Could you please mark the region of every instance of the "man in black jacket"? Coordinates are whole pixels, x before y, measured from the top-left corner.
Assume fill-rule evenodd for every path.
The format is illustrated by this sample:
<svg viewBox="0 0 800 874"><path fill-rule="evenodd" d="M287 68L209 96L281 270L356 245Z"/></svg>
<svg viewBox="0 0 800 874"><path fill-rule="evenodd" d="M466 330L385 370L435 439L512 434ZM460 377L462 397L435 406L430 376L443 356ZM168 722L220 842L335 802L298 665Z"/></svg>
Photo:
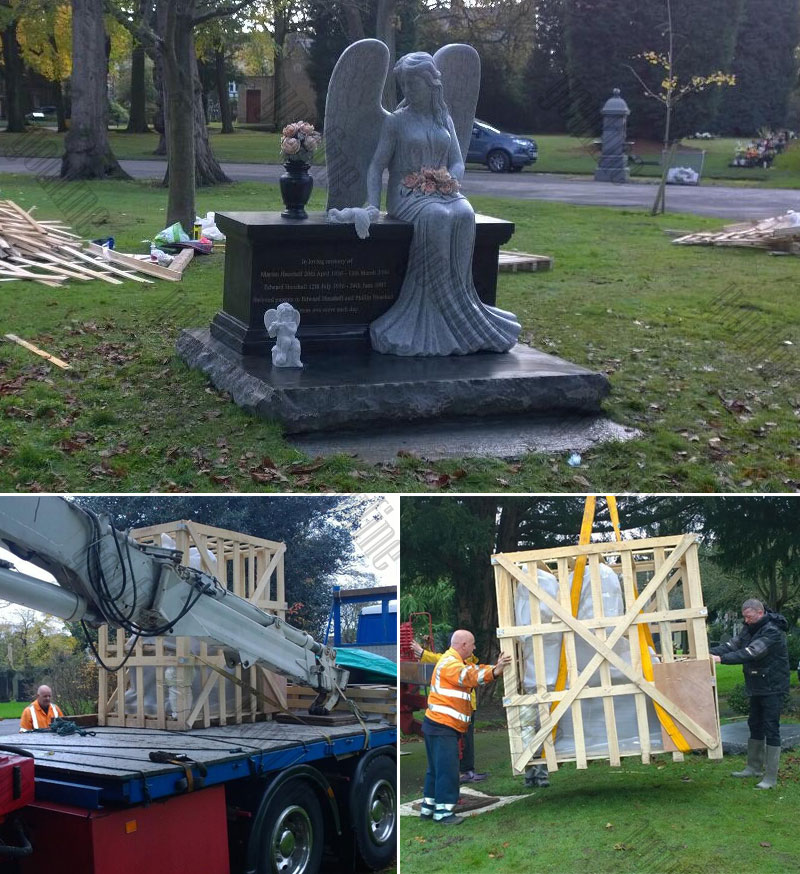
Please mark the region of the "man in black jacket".
<svg viewBox="0 0 800 874"><path fill-rule="evenodd" d="M762 789L775 788L781 751L780 730L780 713L784 697L789 690L790 672L786 637L787 621L782 615L765 611L763 603L755 599L749 599L742 604L742 614L745 625L740 634L728 642L710 650L713 660L725 664L743 664L746 692L750 700L748 755L745 770L732 773L736 777L763 777L755 788Z"/></svg>

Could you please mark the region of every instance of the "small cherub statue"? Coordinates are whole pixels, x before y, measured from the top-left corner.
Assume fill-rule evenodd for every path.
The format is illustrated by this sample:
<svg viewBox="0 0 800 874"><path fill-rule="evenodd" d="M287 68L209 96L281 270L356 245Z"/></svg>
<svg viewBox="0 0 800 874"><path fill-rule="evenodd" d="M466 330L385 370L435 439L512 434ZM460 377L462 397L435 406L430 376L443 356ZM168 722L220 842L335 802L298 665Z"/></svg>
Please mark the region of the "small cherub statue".
<svg viewBox="0 0 800 874"><path fill-rule="evenodd" d="M268 309L264 315L264 323L269 336L277 339L272 349L272 364L276 367L303 367L300 357L301 353L301 343L295 336L300 322L300 313L290 304L285 302L278 305L277 309Z"/></svg>

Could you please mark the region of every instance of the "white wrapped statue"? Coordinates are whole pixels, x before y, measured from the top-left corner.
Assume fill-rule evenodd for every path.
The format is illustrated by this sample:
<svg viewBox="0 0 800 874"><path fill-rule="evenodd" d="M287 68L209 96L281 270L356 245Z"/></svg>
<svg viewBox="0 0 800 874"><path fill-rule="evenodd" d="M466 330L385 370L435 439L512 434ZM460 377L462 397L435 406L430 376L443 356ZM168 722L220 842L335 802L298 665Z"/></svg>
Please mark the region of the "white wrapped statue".
<svg viewBox="0 0 800 874"><path fill-rule="evenodd" d="M385 112L380 103L389 63L389 49L379 40L362 40L348 47L338 61L329 86L325 123L329 191L328 210L364 208L372 214L380 207L382 172L388 168L387 212L389 217L412 222L414 229L407 269L397 302L369 326L372 346L377 352L407 356L427 356L509 351L516 342L521 328L513 314L482 303L472 281L472 257L476 224L472 207L458 189L464 172L463 157L469 142L480 81L480 59L472 46L446 45L433 56L418 51L401 57L394 69L404 97L393 113Z"/></svg>
<svg viewBox="0 0 800 874"><path fill-rule="evenodd" d="M264 322L269 336L277 339L271 352L273 367L291 367L299 368L304 367L300 359L301 351L301 343L296 337L296 332L300 322L300 313L290 304L285 302L278 305L277 309L268 309L264 315Z"/></svg>

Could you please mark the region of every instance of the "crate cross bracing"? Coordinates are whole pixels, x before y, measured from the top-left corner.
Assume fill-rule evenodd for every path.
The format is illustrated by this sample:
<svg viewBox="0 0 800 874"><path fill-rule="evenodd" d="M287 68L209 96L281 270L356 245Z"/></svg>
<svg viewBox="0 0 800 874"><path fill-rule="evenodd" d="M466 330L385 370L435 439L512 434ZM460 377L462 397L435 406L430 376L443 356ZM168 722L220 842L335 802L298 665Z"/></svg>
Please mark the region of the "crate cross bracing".
<svg viewBox="0 0 800 874"><path fill-rule="evenodd" d="M513 772L517 774L544 758L550 770L556 770L559 762L575 761L578 768L586 768L588 759L608 759L610 764L618 766L623 755L639 755L646 764L653 752L672 752L677 761L683 757L663 725L671 718L690 748L707 750L709 758L722 758L714 674L709 659L696 539L693 535L678 536L599 543L493 555L499 622L498 634L502 651L512 655L512 664L504 671L505 696ZM593 618L577 619L571 613L570 596L573 566L578 556L586 556ZM566 686L558 690L546 684L545 639L560 634L567 668ZM600 568L604 563L619 576L624 606L621 615L604 615ZM586 748L583 714L583 702L602 701L603 749ZM637 737L627 745L618 737L615 702L616 696L633 696ZM644 678L638 625L649 627L656 639L653 683ZM525 695L522 649L524 639L531 638L536 687ZM514 600L520 585L528 592L531 624L517 625ZM575 749L558 752L559 725L568 713L571 717ZM559 597L554 598L538 584L538 569L555 575ZM651 741L652 706L664 708L660 743ZM676 656L673 634L683 632L687 640L688 657ZM576 639L589 654L580 667L576 654ZM617 652L626 638L629 644L629 661ZM530 723L531 707L538 715L539 727L534 729ZM542 612L553 621L542 621Z"/></svg>
<svg viewBox="0 0 800 874"><path fill-rule="evenodd" d="M222 646L193 640L189 637L162 637L139 640L125 667L116 673L99 669L98 721L100 725L156 728L177 730L256 721L287 706L285 679L258 666L227 668ZM198 562L200 568L216 577L235 594L284 619L286 613L284 567L285 544L184 520L131 530L131 535L138 543L163 545L162 534L170 538L182 555L182 565ZM100 656L106 664L117 665L127 651L124 631L109 632L107 626L100 626L98 642ZM218 671L235 676L239 683L226 680Z"/></svg>

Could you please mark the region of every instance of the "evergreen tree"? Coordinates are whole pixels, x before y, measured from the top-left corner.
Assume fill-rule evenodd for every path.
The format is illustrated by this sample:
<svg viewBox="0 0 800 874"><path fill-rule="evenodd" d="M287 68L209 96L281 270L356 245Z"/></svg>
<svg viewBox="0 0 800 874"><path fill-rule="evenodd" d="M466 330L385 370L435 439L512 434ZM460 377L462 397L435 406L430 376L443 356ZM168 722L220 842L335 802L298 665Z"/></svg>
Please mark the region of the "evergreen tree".
<svg viewBox="0 0 800 874"><path fill-rule="evenodd" d="M615 87L619 87L631 110L629 134L650 139L660 139L664 128L663 107L643 93L630 68L634 67L656 93L660 88L656 78L662 71L651 69L638 57L645 51L662 52L666 46L666 12L663 0L638 0L631 2L616 0L565 0L565 39L571 95L570 130L581 136L597 135L601 125L600 109ZM694 0L672 0L673 27L676 50L675 73L682 82L718 70L729 71L744 0L708 0L700 5ZM720 90L711 88L684 102L673 119L673 130L676 137L699 128L707 129L716 114Z"/></svg>
<svg viewBox="0 0 800 874"><path fill-rule="evenodd" d="M285 568L286 597L289 605L299 603L303 608L290 620L315 636L322 635L330 606L333 585L344 574L356 580L363 573L357 566L353 535L367 506L365 500L334 496L271 498L172 496L129 496L79 497L77 502L97 513L107 513L115 527L122 529L143 527L185 519L258 537L286 543ZM363 580L365 586L371 585L371 580Z"/></svg>
<svg viewBox="0 0 800 874"><path fill-rule="evenodd" d="M775 0L768 4L754 0L745 0L745 8L737 38L732 68L737 78L737 85L723 95L716 125L718 132L738 136L753 136L763 127L777 129L785 124L789 97L797 81L798 65L795 53L800 37L800 3L796 0Z"/></svg>
<svg viewBox="0 0 800 874"><path fill-rule="evenodd" d="M535 40L523 77L524 81L522 115L525 129L533 132L562 131L566 129L570 101L564 28L564 18L565 0L540 0L536 10L535 23Z"/></svg>

